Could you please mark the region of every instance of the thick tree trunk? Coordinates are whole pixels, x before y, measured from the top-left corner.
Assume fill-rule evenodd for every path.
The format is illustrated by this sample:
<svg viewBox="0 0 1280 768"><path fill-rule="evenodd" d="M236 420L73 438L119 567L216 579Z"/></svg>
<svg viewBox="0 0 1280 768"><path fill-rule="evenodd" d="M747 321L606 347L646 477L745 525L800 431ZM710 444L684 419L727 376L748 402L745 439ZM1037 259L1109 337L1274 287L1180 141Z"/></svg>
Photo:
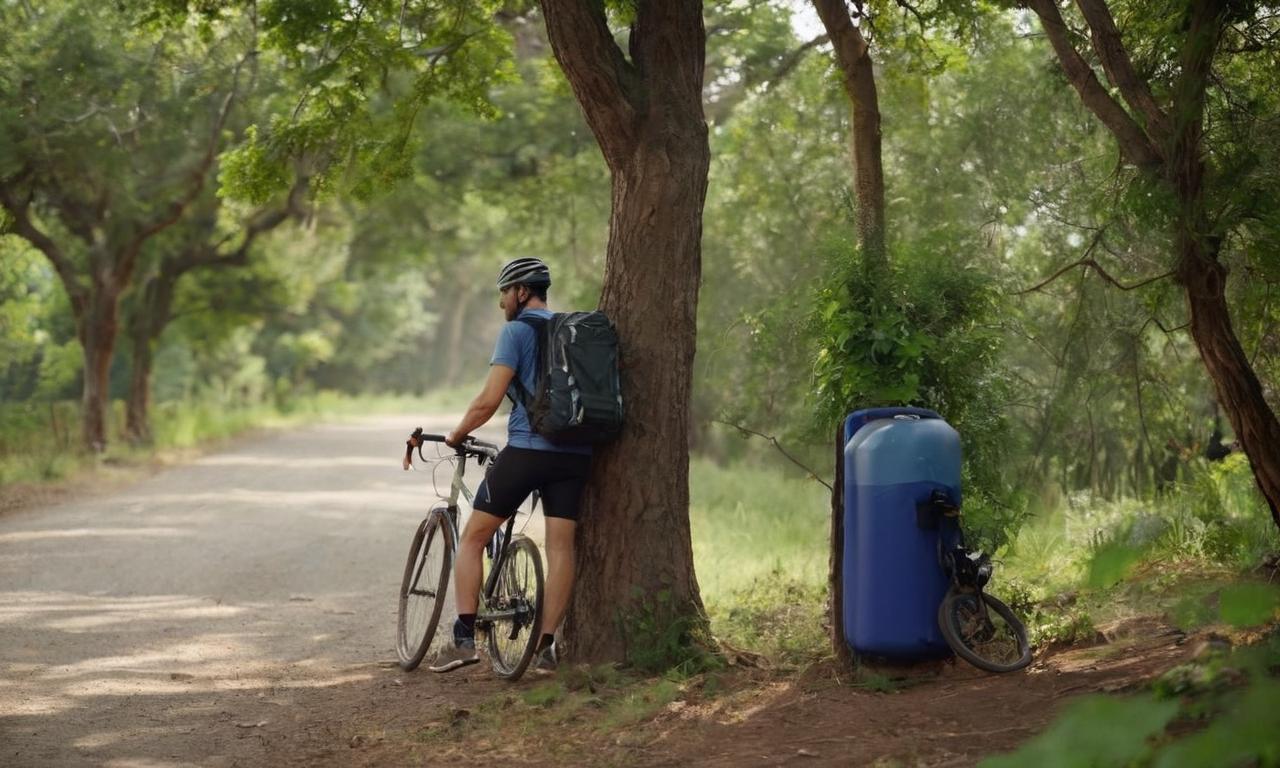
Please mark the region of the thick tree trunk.
<svg viewBox="0 0 1280 768"><path fill-rule="evenodd" d="M614 174L610 241L601 307L617 324L623 347L627 427L620 441L598 452L588 498L589 517L580 530L577 562L580 585L573 602L571 626L575 658L601 660L629 658L633 644L654 641L641 628L647 618L656 618L660 627L687 621L691 630L702 621L702 606L694 573L688 511L688 441L700 263L701 220L710 157L704 124L676 127L656 126L646 134L630 168Z"/></svg>
<svg viewBox="0 0 1280 768"><path fill-rule="evenodd" d="M703 209L710 155L701 101L705 40L700 1L639 2L630 37L630 60L617 48L600 4L586 0L542 0L551 44L612 172L612 213L601 307L617 325L622 347L626 426L618 441L597 451L578 538L577 583L567 626L573 658L591 661L636 660L641 654L670 655L672 638L687 642L706 623L693 569L688 510L688 443Z"/></svg>

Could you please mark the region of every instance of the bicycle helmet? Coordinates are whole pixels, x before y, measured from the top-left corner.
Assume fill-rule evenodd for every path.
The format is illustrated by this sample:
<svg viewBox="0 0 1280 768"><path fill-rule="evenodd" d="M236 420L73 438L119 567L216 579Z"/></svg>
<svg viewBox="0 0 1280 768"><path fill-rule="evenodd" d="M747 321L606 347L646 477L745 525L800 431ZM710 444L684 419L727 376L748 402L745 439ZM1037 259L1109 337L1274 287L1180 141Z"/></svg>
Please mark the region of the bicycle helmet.
<svg viewBox="0 0 1280 768"><path fill-rule="evenodd" d="M515 259L507 263L500 272L497 282L498 289L502 290L512 285L519 284L530 286L551 286L551 274L546 264L539 259L530 257Z"/></svg>

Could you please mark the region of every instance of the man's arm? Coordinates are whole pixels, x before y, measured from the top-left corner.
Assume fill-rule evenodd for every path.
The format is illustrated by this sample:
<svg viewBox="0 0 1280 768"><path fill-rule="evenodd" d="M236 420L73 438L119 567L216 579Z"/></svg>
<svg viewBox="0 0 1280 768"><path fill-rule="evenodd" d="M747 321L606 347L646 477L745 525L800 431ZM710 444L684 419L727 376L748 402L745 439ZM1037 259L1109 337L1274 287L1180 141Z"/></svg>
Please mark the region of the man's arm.
<svg viewBox="0 0 1280 768"><path fill-rule="evenodd" d="M447 435L446 441L450 446L455 446L473 431L486 423L498 409L515 374L514 369L503 364L493 364L482 390L471 403L457 427Z"/></svg>

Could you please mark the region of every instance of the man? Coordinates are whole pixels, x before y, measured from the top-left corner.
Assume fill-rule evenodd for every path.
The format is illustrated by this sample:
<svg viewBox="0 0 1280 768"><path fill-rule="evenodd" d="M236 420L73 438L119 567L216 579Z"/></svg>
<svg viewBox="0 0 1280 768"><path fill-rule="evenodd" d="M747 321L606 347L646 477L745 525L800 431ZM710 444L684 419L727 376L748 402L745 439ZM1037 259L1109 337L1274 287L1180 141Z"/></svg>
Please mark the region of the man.
<svg viewBox="0 0 1280 768"><path fill-rule="evenodd" d="M545 551L548 565L536 668L553 670L556 665L554 633L567 608L572 587L574 538L581 494L589 473L591 447L552 444L533 430L516 386L517 376L527 393L536 392L538 332L517 317L551 318L546 302L551 276L546 264L537 258L518 258L504 265L498 277L499 305L508 321L499 334L484 387L470 405L457 427L448 434L445 441L454 447L491 418L508 393L514 402L508 421L508 444L498 455L476 493L471 514L462 533L454 573L458 618L454 624L453 644L440 651L429 667L434 672L450 671L478 661L474 639L475 619L481 582L482 551L495 532L535 489L541 493L545 519Z"/></svg>

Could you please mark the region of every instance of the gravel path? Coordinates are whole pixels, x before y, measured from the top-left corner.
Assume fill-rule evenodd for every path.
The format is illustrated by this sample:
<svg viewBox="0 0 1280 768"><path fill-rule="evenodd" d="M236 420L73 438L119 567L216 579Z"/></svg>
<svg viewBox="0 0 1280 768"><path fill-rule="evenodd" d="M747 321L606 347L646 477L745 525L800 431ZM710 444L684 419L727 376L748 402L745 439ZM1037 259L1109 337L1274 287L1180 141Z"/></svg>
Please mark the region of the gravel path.
<svg viewBox="0 0 1280 768"><path fill-rule="evenodd" d="M306 718L306 707L322 705L324 691L383 676L394 660L395 596L410 536L432 494L429 473L404 473L399 466L404 437L414 425L441 432L457 421L451 416L429 421L408 417L381 417L242 440L229 449L146 478L124 491L0 517L0 766L55 766L254 765L265 759L266 735L281 723ZM480 435L493 441L504 434L491 428ZM527 532L540 539L540 515ZM437 475L447 485L448 466Z"/></svg>

